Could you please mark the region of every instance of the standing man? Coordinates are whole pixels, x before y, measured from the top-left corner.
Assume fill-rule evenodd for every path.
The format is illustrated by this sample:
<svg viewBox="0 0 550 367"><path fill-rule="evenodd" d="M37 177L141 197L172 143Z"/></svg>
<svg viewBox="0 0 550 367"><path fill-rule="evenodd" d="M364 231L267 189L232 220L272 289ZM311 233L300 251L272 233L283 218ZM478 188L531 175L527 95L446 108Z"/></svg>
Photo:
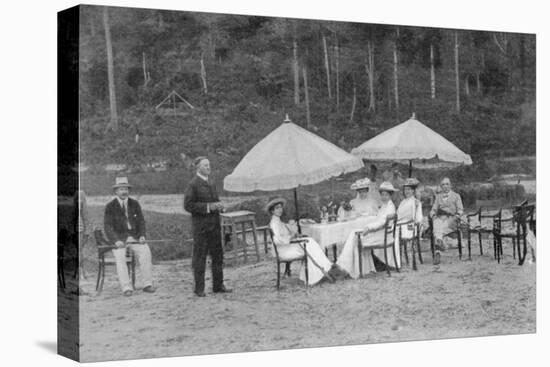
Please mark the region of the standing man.
<svg viewBox="0 0 550 367"><path fill-rule="evenodd" d="M445 251L447 247L444 241L445 235L457 229L457 220L463 213L463 206L461 198L459 194L451 190L451 182L449 178L445 177L440 184L442 190L436 197L430 213L433 221L433 234L436 242L435 245L436 249L433 262L435 266L440 263L440 251Z"/></svg>
<svg viewBox="0 0 550 367"><path fill-rule="evenodd" d="M116 197L106 205L104 219L104 227L105 233L109 241L114 244L117 248L112 250L116 263L118 277L124 296L132 296L132 286L130 282L126 260L126 254L127 248L134 252L137 257L143 278L144 292L151 293L155 292L152 281L152 259L150 249L145 240L146 231L144 218L138 201L129 197L129 185L127 177L117 177L113 186Z"/></svg>
<svg viewBox="0 0 550 367"><path fill-rule="evenodd" d="M205 157L199 157L194 160L194 166L196 170L196 175L190 182L184 194L184 209L192 214L193 240L193 249L192 266L194 273L195 286L194 293L199 297L204 297L206 258L210 254L214 293L229 293L233 291L225 287L223 283L223 254L219 213L224 212L224 206L220 201L215 187L209 178L211 171L209 160Z"/></svg>

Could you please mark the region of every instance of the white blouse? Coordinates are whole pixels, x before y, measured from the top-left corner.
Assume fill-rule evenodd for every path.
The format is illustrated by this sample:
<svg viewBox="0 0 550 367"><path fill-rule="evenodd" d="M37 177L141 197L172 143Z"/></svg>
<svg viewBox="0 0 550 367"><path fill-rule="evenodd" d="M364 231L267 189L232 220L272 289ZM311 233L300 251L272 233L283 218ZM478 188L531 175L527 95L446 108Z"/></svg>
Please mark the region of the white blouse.
<svg viewBox="0 0 550 367"><path fill-rule="evenodd" d="M293 234L287 225L282 221L280 217L273 215L270 222L269 226L273 232L273 240L275 244L279 246L282 245L289 245Z"/></svg>
<svg viewBox="0 0 550 367"><path fill-rule="evenodd" d="M368 224L365 229L372 231L378 230L383 228L386 222L387 217L395 214L396 211L394 203L390 200L381 206L378 212L376 219Z"/></svg>
<svg viewBox="0 0 550 367"><path fill-rule="evenodd" d="M397 213L399 222L405 222L413 220L417 223L421 223L423 219L422 206L420 202L413 196L402 200L398 208Z"/></svg>

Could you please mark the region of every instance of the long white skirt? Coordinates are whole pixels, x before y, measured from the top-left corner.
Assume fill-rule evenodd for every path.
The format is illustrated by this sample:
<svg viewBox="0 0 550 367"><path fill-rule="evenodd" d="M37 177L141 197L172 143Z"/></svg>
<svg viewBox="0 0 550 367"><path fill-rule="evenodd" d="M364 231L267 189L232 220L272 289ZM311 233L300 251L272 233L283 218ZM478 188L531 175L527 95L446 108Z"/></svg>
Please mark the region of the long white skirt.
<svg viewBox="0 0 550 367"><path fill-rule="evenodd" d="M325 271L327 272L331 269L332 265L331 261L328 259L318 243L312 238L307 237L300 239L306 241L306 249L310 257L307 258L308 264L308 284L313 285L319 282L324 277L324 273L318 266L314 264L311 258ZM305 255L300 243L292 243L288 245L279 245L277 248L281 261L285 261L285 259L292 259ZM305 267L302 263L299 274L299 278L304 282L306 281Z"/></svg>
<svg viewBox="0 0 550 367"><path fill-rule="evenodd" d="M347 272L354 279L358 278L360 274L359 267L359 255L356 231L352 231L345 242L344 247L336 263L339 267ZM372 255L373 252L382 262L385 262L384 251L383 249L370 250L369 246L374 246L382 244L384 240L384 230L379 230L379 231L369 233L365 236L362 236L361 241L363 246L362 259L363 274L367 274L371 272L376 272ZM389 266L395 267L393 252L391 247L387 249ZM399 244L395 244L397 264L400 268Z"/></svg>

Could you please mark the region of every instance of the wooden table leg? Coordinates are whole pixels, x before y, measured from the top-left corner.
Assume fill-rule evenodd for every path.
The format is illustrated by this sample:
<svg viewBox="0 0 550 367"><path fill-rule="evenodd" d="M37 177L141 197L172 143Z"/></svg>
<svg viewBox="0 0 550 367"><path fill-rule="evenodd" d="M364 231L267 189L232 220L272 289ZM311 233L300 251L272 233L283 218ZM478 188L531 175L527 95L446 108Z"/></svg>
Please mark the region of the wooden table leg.
<svg viewBox="0 0 550 367"><path fill-rule="evenodd" d="M252 220L251 222L252 226L252 230L254 243L257 259L258 263L260 260L260 255L258 245L257 237L255 220Z"/></svg>
<svg viewBox="0 0 550 367"><path fill-rule="evenodd" d="M245 264L248 260L247 248L246 235L246 231L245 222L242 222L241 225L242 229L243 245L244 252Z"/></svg>

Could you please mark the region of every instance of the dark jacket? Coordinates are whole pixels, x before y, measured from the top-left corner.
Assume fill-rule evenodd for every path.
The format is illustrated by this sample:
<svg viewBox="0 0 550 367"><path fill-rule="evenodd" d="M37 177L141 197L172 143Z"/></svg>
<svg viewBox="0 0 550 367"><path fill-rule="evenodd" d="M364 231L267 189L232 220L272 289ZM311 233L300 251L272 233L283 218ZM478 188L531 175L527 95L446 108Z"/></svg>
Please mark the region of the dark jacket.
<svg viewBox="0 0 550 367"><path fill-rule="evenodd" d="M192 219L193 231L195 239L197 234L213 231L220 231L220 225L219 212L215 211L211 211L207 214L207 203L219 202L219 198L215 186L205 181L196 175L190 182L184 194L184 209L192 214Z"/></svg>
<svg viewBox="0 0 550 367"><path fill-rule="evenodd" d="M145 236L146 232L145 222L139 202L129 197L127 201L128 211L128 218L131 228L129 231L127 224L125 214L117 198L115 198L106 205L104 219L104 231L109 241L113 242L126 240L128 236L133 236L137 241L141 236Z"/></svg>

